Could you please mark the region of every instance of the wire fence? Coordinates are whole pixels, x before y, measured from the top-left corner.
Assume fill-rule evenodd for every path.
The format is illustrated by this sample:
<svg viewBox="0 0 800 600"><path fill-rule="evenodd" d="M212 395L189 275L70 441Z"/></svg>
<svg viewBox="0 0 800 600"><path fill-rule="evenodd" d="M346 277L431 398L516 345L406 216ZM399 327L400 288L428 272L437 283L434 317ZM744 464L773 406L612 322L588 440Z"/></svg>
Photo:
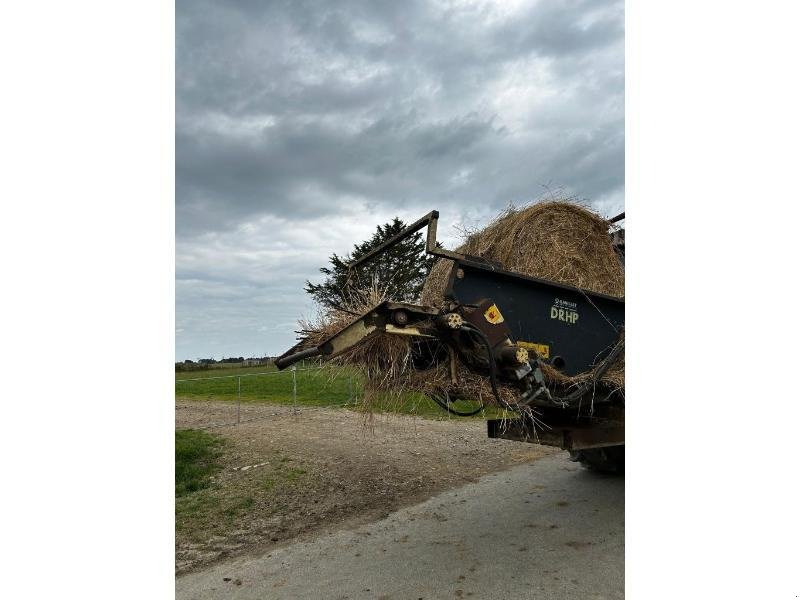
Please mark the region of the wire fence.
<svg viewBox="0 0 800 600"><path fill-rule="evenodd" d="M276 416L299 415L301 407L321 406L347 407L358 403L359 384L353 373L345 370L335 371L317 366L295 365L285 371L269 371L215 376L175 378L176 399L183 398L190 400L221 400L227 404L231 402L235 410L235 416L217 405L208 418L224 420L208 424L192 424L194 428L205 429L237 425ZM268 400L276 410L265 414L264 407L249 403L253 400Z"/></svg>

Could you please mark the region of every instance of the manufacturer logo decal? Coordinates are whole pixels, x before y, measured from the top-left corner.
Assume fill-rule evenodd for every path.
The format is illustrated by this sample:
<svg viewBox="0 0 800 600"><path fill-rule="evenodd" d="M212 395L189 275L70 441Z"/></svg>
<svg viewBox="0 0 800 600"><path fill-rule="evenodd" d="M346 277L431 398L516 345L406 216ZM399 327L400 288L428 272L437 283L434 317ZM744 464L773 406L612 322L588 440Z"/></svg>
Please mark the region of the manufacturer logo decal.
<svg viewBox="0 0 800 600"><path fill-rule="evenodd" d="M556 298L553 305L550 309L550 318L565 322L568 324L572 325L576 323L579 317L577 310L577 304L573 302L563 300Z"/></svg>

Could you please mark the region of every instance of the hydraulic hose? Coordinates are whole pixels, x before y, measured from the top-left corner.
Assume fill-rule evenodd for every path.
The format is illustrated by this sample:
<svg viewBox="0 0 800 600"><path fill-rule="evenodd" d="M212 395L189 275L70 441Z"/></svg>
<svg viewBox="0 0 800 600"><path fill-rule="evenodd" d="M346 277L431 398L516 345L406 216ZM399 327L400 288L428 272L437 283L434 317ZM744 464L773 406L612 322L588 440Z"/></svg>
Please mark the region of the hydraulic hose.
<svg viewBox="0 0 800 600"><path fill-rule="evenodd" d="M497 368L495 358L492 352L491 345L486 335L480 330L468 323L464 323L458 328L477 336L486 351L489 368L489 378L492 392L499 405L509 410L516 410L503 400L499 393L497 382ZM434 394L429 396L439 407L451 414L464 417L473 416L485 409L485 403L481 402L480 406L473 411L465 412L459 411L451 407L449 401L449 395L445 390L444 394L445 400Z"/></svg>
<svg viewBox="0 0 800 600"><path fill-rule="evenodd" d="M318 347L314 347L290 355L281 357L275 360L274 363L278 370L282 370L301 360L319 355L321 351Z"/></svg>
<svg viewBox="0 0 800 600"><path fill-rule="evenodd" d="M477 335L486 350L489 367L489 376L491 388L494 396L500 406L502 406L508 410L515 411L516 409L503 400L499 392L497 382L497 365L492 350L491 344L486 335L479 329L468 323L463 323L460 329Z"/></svg>
<svg viewBox="0 0 800 600"><path fill-rule="evenodd" d="M467 412L458 411L450 406L449 395L444 391L446 402L437 396L433 395L429 396L438 406L449 413L457 416L466 417L473 416L485 409L485 404L481 402L480 406L475 410Z"/></svg>

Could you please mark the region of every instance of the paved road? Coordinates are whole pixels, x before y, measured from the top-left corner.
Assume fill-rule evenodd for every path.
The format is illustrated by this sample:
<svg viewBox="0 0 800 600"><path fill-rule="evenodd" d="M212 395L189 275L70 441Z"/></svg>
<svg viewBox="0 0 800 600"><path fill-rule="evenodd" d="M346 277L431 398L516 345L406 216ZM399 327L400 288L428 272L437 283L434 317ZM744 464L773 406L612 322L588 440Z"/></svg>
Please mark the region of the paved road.
<svg viewBox="0 0 800 600"><path fill-rule="evenodd" d="M624 480L589 473L559 454L482 478L479 482L435 496L421 504L397 511L380 521L276 549L263 556L236 559L177 579L177 597L183 599L246 599L287 598L316 599L437 599L441 598L564 599L607 599L624 597Z"/></svg>

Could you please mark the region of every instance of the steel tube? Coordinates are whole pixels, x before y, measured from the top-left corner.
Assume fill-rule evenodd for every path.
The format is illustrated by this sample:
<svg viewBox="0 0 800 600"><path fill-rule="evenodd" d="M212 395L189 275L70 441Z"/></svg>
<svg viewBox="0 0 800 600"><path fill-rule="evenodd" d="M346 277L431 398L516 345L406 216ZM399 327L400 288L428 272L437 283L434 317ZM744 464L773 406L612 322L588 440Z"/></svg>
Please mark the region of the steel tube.
<svg viewBox="0 0 800 600"><path fill-rule="evenodd" d="M314 347L306 350L301 351L291 355L278 358L274 361L275 366L280 370L284 369L303 359L313 357L322 353L318 347Z"/></svg>

